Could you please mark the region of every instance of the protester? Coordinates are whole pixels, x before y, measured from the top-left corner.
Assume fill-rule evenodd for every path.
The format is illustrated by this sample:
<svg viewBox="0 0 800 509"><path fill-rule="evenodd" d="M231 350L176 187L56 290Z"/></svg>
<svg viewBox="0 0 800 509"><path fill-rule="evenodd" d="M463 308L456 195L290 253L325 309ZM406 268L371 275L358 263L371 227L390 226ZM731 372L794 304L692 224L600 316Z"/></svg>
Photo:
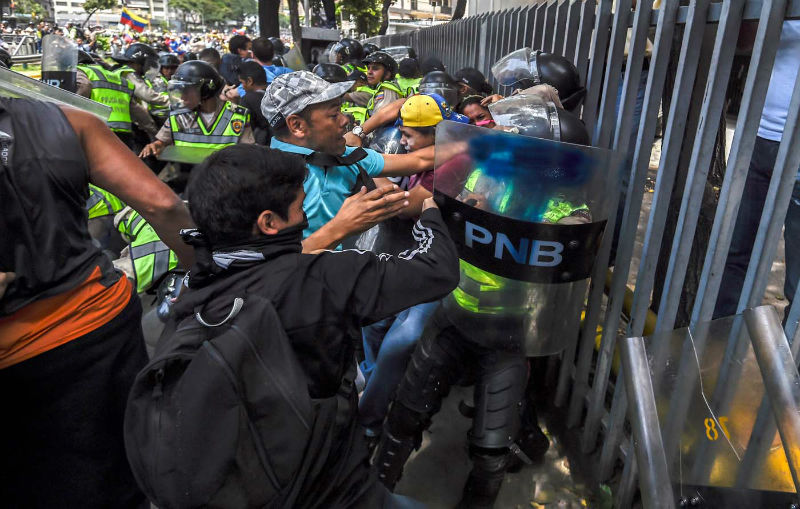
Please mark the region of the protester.
<svg viewBox="0 0 800 509"><path fill-rule="evenodd" d="M740 206L728 254L714 313L715 318L733 315L739 310L739 300L755 241L764 204L768 197L768 191L787 117L789 113L789 105L796 78L800 69L800 21L783 21L779 44L762 113ZM783 292L788 304L783 315L788 318L800 278L800 179L795 182L784 224L785 254L786 271Z"/></svg>
<svg viewBox="0 0 800 509"><path fill-rule="evenodd" d="M254 61L243 62L239 67L238 77L242 87L247 94L241 98L241 105L248 109L251 113L251 122L254 134L255 142L261 145L266 145L269 141L269 126L261 111L260 105L267 87L267 77L264 67Z"/></svg>
<svg viewBox="0 0 800 509"><path fill-rule="evenodd" d="M406 369L407 364L425 325L439 303L427 302L407 309L396 315L362 329L364 343L365 361L361 363L361 370L365 378L366 386L359 401L359 421L364 428L367 439L374 445L381 433L381 428L393 395ZM467 123L468 119L445 107L443 97L420 94L407 99L401 108L398 123L402 135L401 142L409 153L435 145L435 126L443 120ZM412 221L396 218L382 224L378 235L382 237L379 242L379 252L393 252L408 248L412 242ZM425 200L432 199L433 174L433 170L411 177L409 184L409 205L400 213L407 217L416 217L422 212Z"/></svg>
<svg viewBox="0 0 800 509"><path fill-rule="evenodd" d="M221 65L221 57L219 53L216 49L212 48L207 48L198 53L198 60L206 62L219 72Z"/></svg>
<svg viewBox="0 0 800 509"><path fill-rule="evenodd" d="M247 36L241 35L235 35L229 40L228 44L229 52L222 56L221 63L219 67L220 74L223 76L228 85L233 85L239 82L235 73L243 60L251 57L252 41Z"/></svg>
<svg viewBox="0 0 800 509"><path fill-rule="evenodd" d="M378 320L418 303L437 299L454 288L458 277L456 251L433 200L427 200L417 226L422 232L417 249L404 256L380 256L359 251L325 252L315 255L301 254L304 227L304 184L308 171L301 156L259 147L234 146L214 154L193 172L188 190L192 203L192 215L214 258L199 261L191 271L187 287L174 307L174 323L192 315L202 306L204 319L217 324L228 312L231 295L261 296L272 303L308 382L308 394L315 402L309 446L301 450L302 457L273 458L273 466L293 491L290 507L421 507L409 499L387 493L369 466L367 450L361 434L356 432L357 396L353 383L355 371L354 338L358 338L356 327ZM246 506L251 493L230 494ZM293 433L290 429L260 430L271 435ZM298 465L294 471L286 472L284 464ZM334 400L336 412L325 411Z"/></svg>
<svg viewBox="0 0 800 509"><path fill-rule="evenodd" d="M279 76L268 88L261 105L262 112L270 125L273 135L270 144L272 148L305 155L310 172L304 186L306 193L304 208L310 225L304 231L304 245L310 249L325 249L337 246L346 236L362 230L343 231L340 223L332 221L342 207L347 197L354 193L361 200L367 192L364 187L371 184L371 177L410 175L433 168L433 146L413 154L379 154L368 149L358 150L346 146L344 134L348 121L340 110L343 95L354 83L348 82L331 84L307 70ZM349 133L349 139L360 145L361 141L357 134ZM392 202L403 200L403 193L394 193ZM399 204L397 210L391 210L387 218L395 214L404 205ZM380 185L391 190L392 186L384 181ZM364 224L363 229L370 228L373 224Z"/></svg>
<svg viewBox="0 0 800 509"><path fill-rule="evenodd" d="M141 307L128 279L119 275L104 254L93 245L87 229L85 203L90 182L109 190L139 211L154 225L163 240L181 255L182 260L191 264L191 250L178 238L178 230L192 225L184 203L130 152L95 115L51 104L19 99L0 99L4 178L0 186L0 230L5 236L0 248L0 273L4 274L0 296L0 389L5 410L0 426L3 437L0 492L5 507L141 507L146 502L135 483L125 457L122 436L122 419L128 390L136 374L147 360L141 333ZM16 277L9 283L8 272Z"/></svg>

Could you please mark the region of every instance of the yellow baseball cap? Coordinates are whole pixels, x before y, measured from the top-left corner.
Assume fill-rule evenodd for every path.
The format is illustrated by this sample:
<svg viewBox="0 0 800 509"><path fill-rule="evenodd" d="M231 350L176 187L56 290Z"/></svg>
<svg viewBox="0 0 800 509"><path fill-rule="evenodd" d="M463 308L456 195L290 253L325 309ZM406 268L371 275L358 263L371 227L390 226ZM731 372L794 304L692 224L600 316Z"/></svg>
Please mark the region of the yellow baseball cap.
<svg viewBox="0 0 800 509"><path fill-rule="evenodd" d="M408 98L400 109L400 117L395 126L418 127L428 127L437 125L441 120L450 120L463 123L469 123L469 119L466 116L455 113L445 99L437 94L417 94Z"/></svg>

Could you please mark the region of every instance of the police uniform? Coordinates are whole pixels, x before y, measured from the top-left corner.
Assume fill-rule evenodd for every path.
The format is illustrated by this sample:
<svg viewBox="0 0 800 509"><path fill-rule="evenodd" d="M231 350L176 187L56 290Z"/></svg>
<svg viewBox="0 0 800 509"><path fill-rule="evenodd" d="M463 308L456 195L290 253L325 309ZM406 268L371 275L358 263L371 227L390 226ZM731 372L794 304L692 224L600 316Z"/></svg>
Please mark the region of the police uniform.
<svg viewBox="0 0 800 509"><path fill-rule="evenodd" d="M106 70L98 65L81 65L77 67L84 73L91 85L90 98L111 108L111 112L106 124L115 132L132 133L131 102L134 91L134 85L118 73Z"/></svg>
<svg viewBox="0 0 800 509"><path fill-rule="evenodd" d="M150 224L137 212L129 207L115 219L119 232L128 244L133 271L133 275L138 293L145 292L159 282L170 271L175 269L178 265L177 255L160 239Z"/></svg>
<svg viewBox="0 0 800 509"><path fill-rule="evenodd" d="M254 144L255 140L249 121L249 113L247 109L229 102L221 102L218 110L212 114L204 114L194 110L173 110L155 138L166 144L174 144L178 146L219 149L238 143Z"/></svg>
<svg viewBox="0 0 800 509"><path fill-rule="evenodd" d="M368 117L375 113L374 112L396 100L405 97L405 94L395 82L387 81L383 81L375 88L372 96L366 105Z"/></svg>
<svg viewBox="0 0 800 509"><path fill-rule="evenodd" d="M161 122L163 122L168 117L170 109L168 101L166 105L155 103L147 103L147 108L149 113ZM156 79L152 81L146 78L145 79L146 84L152 89L169 100L169 94L167 90L168 81L164 76L159 74L159 75Z"/></svg>
<svg viewBox="0 0 800 509"><path fill-rule="evenodd" d="M403 89L405 96L410 96L415 94L419 92L419 86L422 78L408 78L398 75L396 78L396 82L402 91Z"/></svg>
<svg viewBox="0 0 800 509"><path fill-rule="evenodd" d="M518 339L531 305L524 283L498 276L460 260L461 275L458 287L444 299L424 331L397 391L396 401L389 411L376 460L379 477L391 490L401 476L405 462L414 448L419 446L422 431L429 426L431 419L438 411L451 386L462 381L465 372L475 374L474 404L475 413L468 437L470 456L473 466L465 486L460 507L487 507L493 504L512 459L511 447L517 440L523 428L520 411L524 396L528 368L526 356L519 348ZM551 199L540 220L555 223L567 217L588 215L588 208L584 205L575 206L559 199ZM474 192L482 170L474 170L463 189L468 192ZM499 196L497 212L501 213L511 198L509 188L504 196ZM535 416L535 410L530 403L525 410ZM535 438L536 431L524 430ZM525 420L535 423L535 417Z"/></svg>

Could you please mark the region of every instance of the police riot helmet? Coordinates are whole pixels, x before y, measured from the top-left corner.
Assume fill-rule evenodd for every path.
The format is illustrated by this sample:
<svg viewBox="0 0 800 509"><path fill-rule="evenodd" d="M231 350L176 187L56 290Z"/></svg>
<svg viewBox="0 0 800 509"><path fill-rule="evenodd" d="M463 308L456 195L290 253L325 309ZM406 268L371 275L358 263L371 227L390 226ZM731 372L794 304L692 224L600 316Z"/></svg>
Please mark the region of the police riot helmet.
<svg viewBox="0 0 800 509"><path fill-rule="evenodd" d="M12 65L12 59L11 54L6 50L0 47L0 66L10 69Z"/></svg>
<svg viewBox="0 0 800 509"><path fill-rule="evenodd" d="M186 52L184 55L184 62L198 60L198 57L196 52Z"/></svg>
<svg viewBox="0 0 800 509"><path fill-rule="evenodd" d="M432 94L437 94L443 97L452 108L458 103L458 87L456 82L444 71L433 71L426 74L420 82L419 89L419 93Z"/></svg>
<svg viewBox="0 0 800 509"><path fill-rule="evenodd" d="M398 72L400 76L407 78L421 78L421 73L418 61L415 58L407 57L401 60L398 64Z"/></svg>
<svg viewBox="0 0 800 509"><path fill-rule="evenodd" d="M330 83L348 82L348 77L346 72L340 65L331 63L318 63L313 69L313 73Z"/></svg>
<svg viewBox="0 0 800 509"><path fill-rule="evenodd" d="M379 128L374 134L372 140L367 147L382 154L403 154L407 152L406 147L401 144L402 133L397 126Z"/></svg>
<svg viewBox="0 0 800 509"><path fill-rule="evenodd" d="M395 60L388 54L382 51L377 51L368 55L363 61L366 64L375 63L383 65L389 73L389 77L384 77L384 81L393 79L397 72L398 66Z"/></svg>
<svg viewBox="0 0 800 509"><path fill-rule="evenodd" d="M201 101L218 95L224 86L224 80L217 70L213 66L203 61L197 60L182 63L178 68L170 81L170 85L185 86L199 86Z"/></svg>
<svg viewBox="0 0 800 509"><path fill-rule="evenodd" d="M536 95L526 94L519 94L501 100L489 105L489 109L496 124L512 128L520 134L533 137L549 139L566 143L585 145L590 145L590 139L588 131L582 121L574 114L561 108L556 107L553 102L547 101Z"/></svg>
<svg viewBox="0 0 800 509"><path fill-rule="evenodd" d="M274 50L274 55L279 56L284 54L288 51L285 46L283 42L280 38L276 37L269 37L268 39L272 45Z"/></svg>
<svg viewBox="0 0 800 509"><path fill-rule="evenodd" d="M133 43L127 48L122 56L112 57L118 62L126 64L139 64L144 66L144 71L151 67L156 67L159 58L157 53L153 48L146 44L142 43Z"/></svg>
<svg viewBox="0 0 800 509"><path fill-rule="evenodd" d="M78 50L78 65L92 65L96 63L93 57L87 52L83 50Z"/></svg>
<svg viewBox="0 0 800 509"><path fill-rule="evenodd" d="M176 54L168 53L167 54L161 55L158 62L160 67L177 67L181 64Z"/></svg>
<svg viewBox="0 0 800 509"><path fill-rule="evenodd" d="M364 43L362 46L364 54L365 57L369 55L374 52L381 51L380 47L373 43Z"/></svg>
<svg viewBox="0 0 800 509"><path fill-rule="evenodd" d="M492 66L492 73L501 85L523 88L541 84L549 84L558 90L560 99L565 109L574 110L580 103L585 93L585 89L581 86L579 73L575 65L563 56L551 53L546 53L538 50L533 51L529 48L521 48L505 56Z"/></svg>
<svg viewBox="0 0 800 509"><path fill-rule="evenodd" d="M351 38L344 38L334 45L331 49L330 62L335 63L347 63L353 61L360 61L363 59L364 53L362 45L356 40Z"/></svg>

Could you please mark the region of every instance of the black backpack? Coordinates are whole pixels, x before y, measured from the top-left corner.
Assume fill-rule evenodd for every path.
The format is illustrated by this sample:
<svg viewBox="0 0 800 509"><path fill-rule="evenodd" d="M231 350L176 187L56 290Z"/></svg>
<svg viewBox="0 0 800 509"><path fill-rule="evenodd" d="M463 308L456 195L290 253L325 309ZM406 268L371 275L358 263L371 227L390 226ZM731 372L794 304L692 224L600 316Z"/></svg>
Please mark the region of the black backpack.
<svg viewBox="0 0 800 509"><path fill-rule="evenodd" d="M152 502L161 509L204 506L221 507L292 507L299 493L298 472L312 440L315 415L314 405L308 394L306 379L272 303L264 298L249 294L242 298L225 298L232 306L228 315L221 323L211 324L204 320L200 309L180 322L172 333L160 340L155 356L137 376L130 394L125 415L124 434L127 455L137 482Z"/></svg>

